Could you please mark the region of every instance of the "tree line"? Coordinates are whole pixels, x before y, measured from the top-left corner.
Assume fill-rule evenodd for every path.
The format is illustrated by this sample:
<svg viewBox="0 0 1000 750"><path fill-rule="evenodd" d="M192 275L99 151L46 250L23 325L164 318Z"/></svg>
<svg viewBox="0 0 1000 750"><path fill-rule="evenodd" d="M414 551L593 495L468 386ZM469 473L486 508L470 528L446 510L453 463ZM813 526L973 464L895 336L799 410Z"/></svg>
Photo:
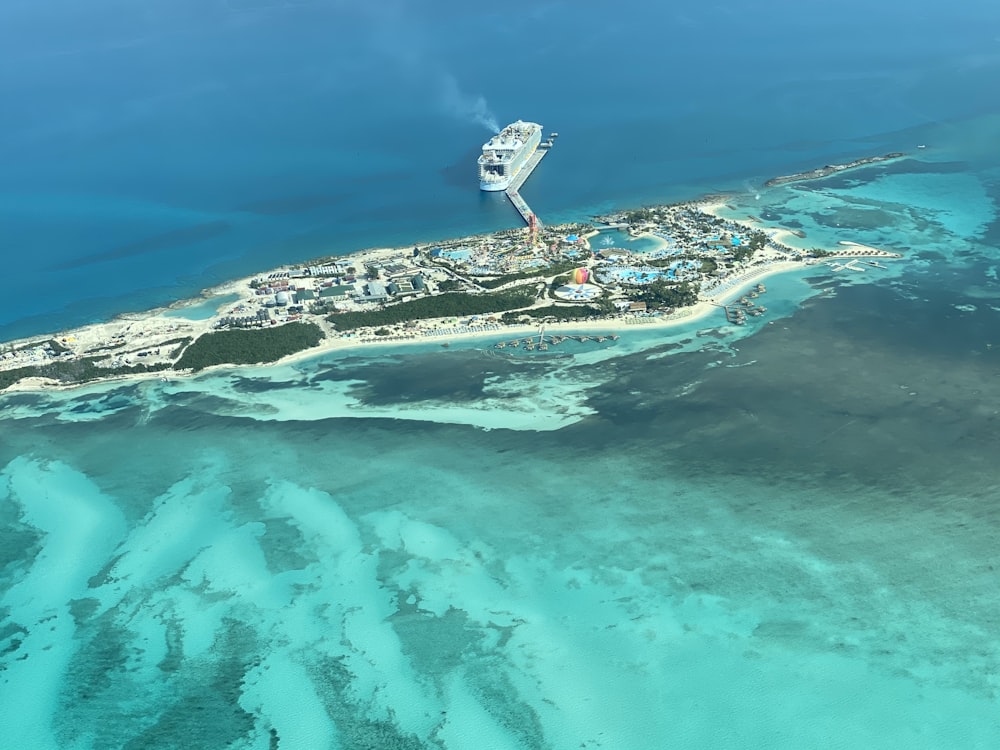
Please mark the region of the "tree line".
<svg viewBox="0 0 1000 750"><path fill-rule="evenodd" d="M201 336L185 349L179 360L173 365L174 369L191 369L197 371L213 365L224 364L253 364L273 362L291 354L317 346L326 335L316 323L300 322L262 329L235 329L210 332Z"/></svg>
<svg viewBox="0 0 1000 750"><path fill-rule="evenodd" d="M454 292L419 298L411 301L390 305L378 310L336 313L327 318L340 331L352 330L361 327L388 326L414 320L443 317L454 317L507 311L531 305L534 300L534 290L516 289L484 294L474 294Z"/></svg>

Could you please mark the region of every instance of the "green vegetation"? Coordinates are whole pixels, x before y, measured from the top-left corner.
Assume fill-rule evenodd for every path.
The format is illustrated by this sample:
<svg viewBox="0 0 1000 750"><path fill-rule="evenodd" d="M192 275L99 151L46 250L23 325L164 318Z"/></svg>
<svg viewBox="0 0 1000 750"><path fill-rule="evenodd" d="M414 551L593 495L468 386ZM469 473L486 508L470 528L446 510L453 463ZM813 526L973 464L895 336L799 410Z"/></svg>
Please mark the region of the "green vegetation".
<svg viewBox="0 0 1000 750"><path fill-rule="evenodd" d="M566 285L570 283L571 278L569 274L564 274L555 277L549 285L549 290L553 291L557 289L561 286Z"/></svg>
<svg viewBox="0 0 1000 750"><path fill-rule="evenodd" d="M100 367L95 364L100 358L95 357L72 360L51 362L43 365L34 365L2 371L0 371L0 389L6 388L26 378L33 377L40 377L54 380L60 383L69 384L83 383L108 377L160 371L169 368L168 364L159 364L153 365L139 364L112 368Z"/></svg>
<svg viewBox="0 0 1000 750"><path fill-rule="evenodd" d="M670 307L677 308L694 305L698 301L697 287L689 282L684 282L677 284L659 279L628 293L629 299L646 302L649 307L654 308Z"/></svg>
<svg viewBox="0 0 1000 750"><path fill-rule="evenodd" d="M585 319L603 314L598 308L587 305L551 305L543 307L504 313L501 317L502 322L510 324L516 323L523 317L529 317L534 319L551 318L562 321Z"/></svg>
<svg viewBox="0 0 1000 750"><path fill-rule="evenodd" d="M260 329L238 329L210 332L200 337L185 350L181 358L174 364L174 368L200 370L211 365L224 364L251 364L272 362L286 356L318 345L324 337L323 331L315 323L292 323L275 327Z"/></svg>
<svg viewBox="0 0 1000 750"><path fill-rule="evenodd" d="M654 220L657 214L652 209L643 207L639 209L631 210L624 213L624 220L630 224L635 224L642 223Z"/></svg>
<svg viewBox="0 0 1000 750"><path fill-rule="evenodd" d="M441 292L447 292L458 291L464 287L463 283L454 279L447 279L437 283L437 289Z"/></svg>
<svg viewBox="0 0 1000 750"><path fill-rule="evenodd" d="M759 230L754 230L750 234L747 242L739 246L732 248L730 254L736 263L750 258L755 252L764 248L770 239L766 232Z"/></svg>
<svg viewBox="0 0 1000 750"><path fill-rule="evenodd" d="M526 279L539 279L556 274L563 274L580 266L580 261L573 260L557 262L545 267L532 269L528 271L508 274L489 279L476 280L479 285L488 289L494 289L514 281Z"/></svg>
<svg viewBox="0 0 1000 750"><path fill-rule="evenodd" d="M368 326L389 326L413 320L442 317L453 317L504 311L529 306L534 300L534 290L519 288L511 290L486 294L472 294L456 292L419 298L412 301L391 305L379 310L333 314L327 319L342 331Z"/></svg>

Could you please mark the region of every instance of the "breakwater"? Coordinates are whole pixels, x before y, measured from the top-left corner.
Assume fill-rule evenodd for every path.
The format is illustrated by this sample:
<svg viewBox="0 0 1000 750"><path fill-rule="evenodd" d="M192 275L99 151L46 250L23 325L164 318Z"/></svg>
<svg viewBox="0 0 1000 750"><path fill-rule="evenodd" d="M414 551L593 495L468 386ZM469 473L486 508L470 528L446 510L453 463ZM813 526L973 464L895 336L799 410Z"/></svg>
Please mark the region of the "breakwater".
<svg viewBox="0 0 1000 750"><path fill-rule="evenodd" d="M773 187L793 182L823 178L839 172L872 164L901 158L907 155L898 151L886 155L867 157L849 162L844 164L830 165L800 173L772 178L764 183L766 187Z"/></svg>

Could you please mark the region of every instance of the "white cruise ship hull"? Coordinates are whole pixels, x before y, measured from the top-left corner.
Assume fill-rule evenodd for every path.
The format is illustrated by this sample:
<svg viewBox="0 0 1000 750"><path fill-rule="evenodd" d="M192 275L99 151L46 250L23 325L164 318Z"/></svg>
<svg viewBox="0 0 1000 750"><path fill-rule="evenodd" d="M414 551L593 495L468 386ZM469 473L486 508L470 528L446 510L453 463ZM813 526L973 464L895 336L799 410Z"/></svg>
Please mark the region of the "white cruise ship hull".
<svg viewBox="0 0 1000 750"><path fill-rule="evenodd" d="M505 179L503 180L480 180L480 187L482 191L504 191L510 186L510 179Z"/></svg>
<svg viewBox="0 0 1000 750"><path fill-rule="evenodd" d="M540 144L542 128L536 123L519 121L509 125L490 139L483 147L483 151L478 161L479 169L480 187L482 191L495 192L507 190Z"/></svg>

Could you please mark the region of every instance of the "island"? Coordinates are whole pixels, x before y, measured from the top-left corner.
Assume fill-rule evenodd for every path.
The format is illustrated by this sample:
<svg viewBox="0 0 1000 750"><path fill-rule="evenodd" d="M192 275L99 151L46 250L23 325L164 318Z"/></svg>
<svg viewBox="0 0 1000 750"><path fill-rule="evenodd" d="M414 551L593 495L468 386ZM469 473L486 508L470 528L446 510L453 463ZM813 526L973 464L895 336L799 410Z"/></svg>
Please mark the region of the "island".
<svg viewBox="0 0 1000 750"><path fill-rule="evenodd" d="M819 179L827 177L833 174L877 163L894 160L905 157L907 155L898 151L880 156L866 157L843 164L827 165L823 167L795 174L777 177L770 179L764 183L765 187L774 187L794 182Z"/></svg>
<svg viewBox="0 0 1000 750"><path fill-rule="evenodd" d="M382 342L438 342L445 347L458 336L495 336L487 345L545 349L566 337L544 338L545 329L606 332L631 325L677 325L712 315L737 326L768 312L757 298L767 290L762 282L768 275L820 262L833 263L836 269L864 270L858 263L879 267L874 258L897 258L899 254L844 241L835 248L798 249L785 243L794 231L764 227L753 216L738 220L723 217L724 195L694 201L618 212L587 222L506 230L409 247L372 249L271 270L207 290L200 299L145 313L122 315L111 321L0 345L0 390L65 387L114 378L169 378L196 373L215 366L267 364L347 347ZM850 163L856 165L893 157L889 155Z"/></svg>

